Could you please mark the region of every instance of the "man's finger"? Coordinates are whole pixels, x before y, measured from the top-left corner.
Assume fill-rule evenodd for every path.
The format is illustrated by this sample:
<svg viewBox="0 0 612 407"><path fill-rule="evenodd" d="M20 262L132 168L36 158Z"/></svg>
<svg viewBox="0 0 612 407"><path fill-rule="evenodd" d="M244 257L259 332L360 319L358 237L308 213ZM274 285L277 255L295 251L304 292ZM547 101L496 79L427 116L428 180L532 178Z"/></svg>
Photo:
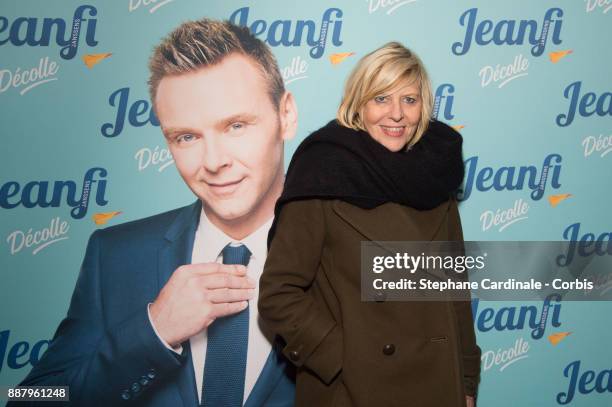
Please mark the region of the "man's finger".
<svg viewBox="0 0 612 407"><path fill-rule="evenodd" d="M222 264L214 262L209 263L198 263L184 266L192 273L199 275L203 275L217 273L227 273L237 275L245 275L247 271L246 267L242 265L234 264Z"/></svg>
<svg viewBox="0 0 612 407"><path fill-rule="evenodd" d="M255 288L255 281L246 276L241 276L225 273L215 273L213 274L207 274L199 277L199 281L203 289L207 289L209 290L223 288L244 289L251 288Z"/></svg>
<svg viewBox="0 0 612 407"><path fill-rule="evenodd" d="M248 300L253 298L254 293L254 289L240 289L220 288L220 289L207 290L207 298L210 302L215 304L229 302L238 302Z"/></svg>
<svg viewBox="0 0 612 407"><path fill-rule="evenodd" d="M248 305L248 301L243 301L239 302L232 302L216 304L213 304L212 309L212 316L214 319L230 315L235 314L245 309Z"/></svg>

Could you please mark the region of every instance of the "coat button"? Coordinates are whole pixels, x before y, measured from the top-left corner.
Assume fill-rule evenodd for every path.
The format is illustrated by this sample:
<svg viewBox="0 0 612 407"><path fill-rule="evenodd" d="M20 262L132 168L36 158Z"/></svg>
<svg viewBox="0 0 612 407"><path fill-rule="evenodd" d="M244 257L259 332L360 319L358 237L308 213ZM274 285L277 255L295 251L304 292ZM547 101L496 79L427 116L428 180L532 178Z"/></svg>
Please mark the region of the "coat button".
<svg viewBox="0 0 612 407"><path fill-rule="evenodd" d="M143 386L147 386L149 384L149 380L147 376L142 376L139 381L139 383Z"/></svg>
<svg viewBox="0 0 612 407"><path fill-rule="evenodd" d="M155 379L156 375L156 373L154 369L150 369L148 373L147 372L147 377L151 380Z"/></svg>
<svg viewBox="0 0 612 407"><path fill-rule="evenodd" d="M129 390L124 390L121 394L121 398L124 400L129 400L131 398L131 394L130 394Z"/></svg>
<svg viewBox="0 0 612 407"><path fill-rule="evenodd" d="M291 351L289 354L290 359L295 362L297 362L299 360L300 356L298 351Z"/></svg>
<svg viewBox="0 0 612 407"><path fill-rule="evenodd" d="M386 344L383 348L383 353L386 355L392 355L395 351L395 345L393 344Z"/></svg>
<svg viewBox="0 0 612 407"><path fill-rule="evenodd" d="M137 382L134 382L131 387L131 391L134 393L138 393L141 389L141 385Z"/></svg>

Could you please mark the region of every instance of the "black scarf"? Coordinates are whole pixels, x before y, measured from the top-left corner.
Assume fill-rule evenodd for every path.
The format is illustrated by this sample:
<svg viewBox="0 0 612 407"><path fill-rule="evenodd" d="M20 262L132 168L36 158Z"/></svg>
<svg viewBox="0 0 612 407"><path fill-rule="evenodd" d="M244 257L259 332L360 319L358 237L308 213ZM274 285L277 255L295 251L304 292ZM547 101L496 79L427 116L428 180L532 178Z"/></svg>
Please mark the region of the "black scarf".
<svg viewBox="0 0 612 407"><path fill-rule="evenodd" d="M306 199L339 199L365 209L371 209L389 201L422 210L431 209L448 200L464 179L464 167L461 153L462 136L446 124L432 120L423 136L410 150L391 151L375 140L367 132L355 130L342 126L333 120L325 126L311 134L302 142L293 155L286 175L283 192L275 206L275 217L268 236L268 248L274 234L276 224L281 208L287 202Z"/></svg>

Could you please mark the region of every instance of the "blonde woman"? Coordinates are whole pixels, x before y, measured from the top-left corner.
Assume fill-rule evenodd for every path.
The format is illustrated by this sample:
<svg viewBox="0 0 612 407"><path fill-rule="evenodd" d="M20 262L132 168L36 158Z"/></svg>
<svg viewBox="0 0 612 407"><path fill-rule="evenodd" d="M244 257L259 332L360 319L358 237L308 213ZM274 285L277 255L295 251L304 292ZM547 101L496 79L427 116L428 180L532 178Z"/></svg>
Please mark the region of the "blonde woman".
<svg viewBox="0 0 612 407"><path fill-rule="evenodd" d="M336 119L306 138L294 154L286 177L284 192L276 205L274 222L268 238L269 252L260 282L259 310L264 323L284 341L283 353L297 368L296 406L395 406L440 407L473 405L480 373L480 348L476 345L470 302L361 302L360 243L364 240L398 241L463 240L456 202L451 197L463 179L462 137L448 126L431 119L432 103L431 87L425 68L417 56L399 43L391 42L363 57L350 75Z"/></svg>

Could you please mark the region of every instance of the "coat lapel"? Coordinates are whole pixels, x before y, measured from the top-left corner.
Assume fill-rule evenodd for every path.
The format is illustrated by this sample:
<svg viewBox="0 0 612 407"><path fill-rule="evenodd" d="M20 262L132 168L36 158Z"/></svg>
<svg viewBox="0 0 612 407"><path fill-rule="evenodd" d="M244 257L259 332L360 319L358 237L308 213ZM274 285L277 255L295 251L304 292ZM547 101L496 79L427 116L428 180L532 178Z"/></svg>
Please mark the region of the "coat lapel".
<svg viewBox="0 0 612 407"><path fill-rule="evenodd" d="M166 245L161 248L158 253L158 275L159 291L165 285L172 274L179 266L191 263L195 234L198 224L201 211L201 203L199 199L195 203L182 209L168 230L164 237L166 241ZM180 370L177 379L178 390L185 406L198 406L197 391L189 341L186 341L183 345L187 361L187 366Z"/></svg>
<svg viewBox="0 0 612 407"><path fill-rule="evenodd" d="M393 203L387 203L372 209L363 209L342 201L335 201L332 207L335 213L354 229L379 248L388 253L394 254L406 247L400 243L410 240L412 249L419 248L418 252L425 251L440 251L445 250L455 254L459 246L445 244L445 242L438 242L434 247L429 243L434 239L446 220L448 211L450 207L450 200L431 210L418 210ZM434 267L425 271L439 280L444 280L449 276Z"/></svg>
<svg viewBox="0 0 612 407"><path fill-rule="evenodd" d="M393 203L386 203L372 209L363 209L342 201L335 201L332 206L334 212L359 233L369 240L374 241L431 241L444 220L449 207L449 201L445 202L436 208L429 210L418 210Z"/></svg>

